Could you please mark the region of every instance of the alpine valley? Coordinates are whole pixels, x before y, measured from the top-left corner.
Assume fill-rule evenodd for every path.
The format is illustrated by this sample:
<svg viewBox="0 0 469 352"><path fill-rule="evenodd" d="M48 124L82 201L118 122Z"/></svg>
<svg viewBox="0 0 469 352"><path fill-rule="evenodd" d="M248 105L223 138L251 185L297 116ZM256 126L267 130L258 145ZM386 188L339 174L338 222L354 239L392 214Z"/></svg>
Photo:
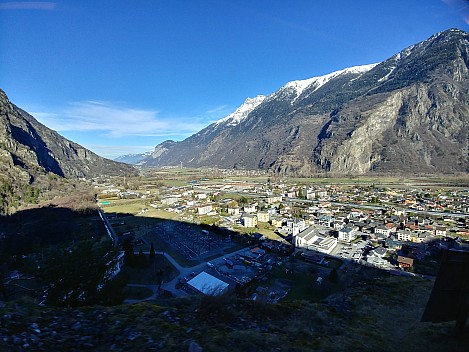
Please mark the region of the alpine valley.
<svg viewBox="0 0 469 352"><path fill-rule="evenodd" d="M281 174L308 176L320 173L339 174L389 173L397 174L469 172L468 146L469 102L469 33L455 29L450 29L434 35L425 41L409 47L380 63L349 68L322 76L305 80L289 82L271 95L249 98L233 113L180 142L166 141L156 146L153 154L139 163L144 166L174 166L182 164L191 167L210 167L266 170Z"/></svg>

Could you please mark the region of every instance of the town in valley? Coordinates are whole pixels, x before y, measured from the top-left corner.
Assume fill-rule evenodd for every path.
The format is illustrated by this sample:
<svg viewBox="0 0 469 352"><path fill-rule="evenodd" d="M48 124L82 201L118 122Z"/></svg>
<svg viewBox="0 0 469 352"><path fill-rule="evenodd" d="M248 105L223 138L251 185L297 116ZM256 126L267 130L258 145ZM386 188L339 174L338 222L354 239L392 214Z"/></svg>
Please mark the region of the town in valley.
<svg viewBox="0 0 469 352"><path fill-rule="evenodd" d="M370 275L390 275L436 277L440 255L443 249L467 249L469 234L469 188L463 184L450 188L441 181L421 179L403 180L389 178L301 179L273 177L259 171L227 170L198 170L170 168L148 172L144 179L119 179L95 181L95 187L99 190L98 203L114 232L112 240L120 243L131 242L134 253L149 255L151 250L164 255L177 267L172 277L149 277L145 284L157 287L146 299L167 296L185 296L193 294L219 294L228 290L235 290L249 298L273 302L290 297L306 299L323 297Z"/></svg>

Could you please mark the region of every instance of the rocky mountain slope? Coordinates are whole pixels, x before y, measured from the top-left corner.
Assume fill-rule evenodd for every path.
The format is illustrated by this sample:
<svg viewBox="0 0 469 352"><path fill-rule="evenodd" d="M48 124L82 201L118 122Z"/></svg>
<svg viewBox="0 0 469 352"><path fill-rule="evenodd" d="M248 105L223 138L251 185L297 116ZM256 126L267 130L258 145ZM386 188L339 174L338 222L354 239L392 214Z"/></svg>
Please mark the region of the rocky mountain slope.
<svg viewBox="0 0 469 352"><path fill-rule="evenodd" d="M121 175L125 173L135 173L134 169L130 166L103 158L81 146L64 138L56 132L39 123L36 119L10 102L4 91L0 90L0 171L3 176L9 176L27 182L37 174L42 174L50 172L59 176L70 178L92 177L102 175Z"/></svg>
<svg viewBox="0 0 469 352"><path fill-rule="evenodd" d="M180 142L168 141L159 144L151 156L143 161L143 165L152 166L178 165L182 162L186 166L215 166L227 168L263 169L282 173L294 173L305 176L324 171L337 174L390 173L440 173L469 171L468 141L469 135L469 69L469 33L451 28L407 49L378 64L354 67L306 80L290 82L268 97L258 97L254 105L249 98L239 109L243 112L242 117L228 117L212 124L194 135Z"/></svg>

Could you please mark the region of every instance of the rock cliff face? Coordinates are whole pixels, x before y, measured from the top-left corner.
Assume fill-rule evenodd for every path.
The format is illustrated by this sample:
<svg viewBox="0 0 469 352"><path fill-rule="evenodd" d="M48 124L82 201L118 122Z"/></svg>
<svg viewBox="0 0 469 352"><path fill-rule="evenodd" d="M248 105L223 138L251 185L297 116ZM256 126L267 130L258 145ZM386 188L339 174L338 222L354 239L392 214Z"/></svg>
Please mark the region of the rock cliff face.
<svg viewBox="0 0 469 352"><path fill-rule="evenodd" d="M341 174L384 173L469 172L468 148L469 100L469 33L450 28L406 49L379 64L354 67L307 80L290 82L276 92L251 105L249 111L243 110L246 115L235 123L228 124L226 117L181 142L165 142L157 146L152 156L144 160L142 164L159 166L183 164L187 166L215 166L227 168L265 169L280 173L292 173L307 175L325 171Z"/></svg>
<svg viewBox="0 0 469 352"><path fill-rule="evenodd" d="M68 140L41 124L30 115L10 102L4 92L0 89L0 171L4 175L13 175L26 180L38 173L52 172L57 175L70 178L91 177L101 175L121 175L125 173L135 173L134 169L128 165L105 159L75 143Z"/></svg>

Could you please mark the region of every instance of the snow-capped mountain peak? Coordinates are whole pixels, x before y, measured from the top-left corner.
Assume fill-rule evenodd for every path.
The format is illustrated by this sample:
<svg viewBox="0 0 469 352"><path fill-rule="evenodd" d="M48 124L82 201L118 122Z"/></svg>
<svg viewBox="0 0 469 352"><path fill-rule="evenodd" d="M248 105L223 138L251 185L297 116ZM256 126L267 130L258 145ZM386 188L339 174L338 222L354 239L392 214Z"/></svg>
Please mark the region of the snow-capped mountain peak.
<svg viewBox="0 0 469 352"><path fill-rule="evenodd" d="M292 101L292 105L296 100L303 92L306 88L310 87L314 87L314 90L309 93L311 93L317 90L331 80L337 77L342 74L352 73L356 74L368 72L378 64L369 64L367 65L355 66L347 68L337 71L321 76L313 77L308 79L291 81L287 83L278 91L271 96L277 98L279 94L285 94L287 91L289 95L294 93L296 97Z"/></svg>
<svg viewBox="0 0 469 352"><path fill-rule="evenodd" d="M229 126L235 126L240 123L243 119L247 117L249 113L255 109L259 105L263 102L266 96L262 95L259 95L253 98L247 98L244 103L233 112L229 115L215 122L215 125L225 124Z"/></svg>

